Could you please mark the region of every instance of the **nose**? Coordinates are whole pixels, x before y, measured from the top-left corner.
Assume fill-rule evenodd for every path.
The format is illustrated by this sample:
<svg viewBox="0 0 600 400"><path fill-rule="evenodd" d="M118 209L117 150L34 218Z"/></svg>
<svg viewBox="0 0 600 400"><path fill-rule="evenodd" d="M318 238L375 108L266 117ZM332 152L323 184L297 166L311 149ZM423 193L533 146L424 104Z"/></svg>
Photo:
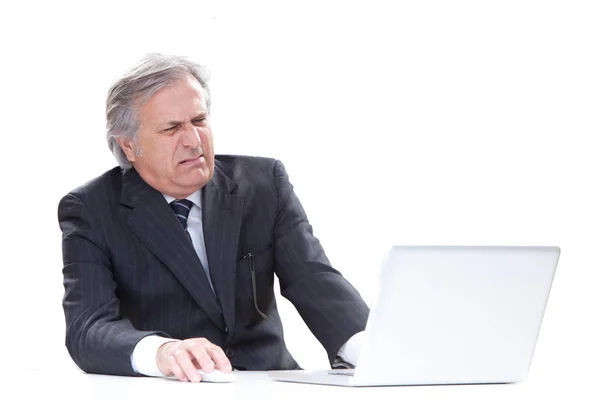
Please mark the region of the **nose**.
<svg viewBox="0 0 600 400"><path fill-rule="evenodd" d="M196 148L200 147L201 143L201 139L196 127L191 123L185 124L184 132L182 133L181 142L184 147Z"/></svg>

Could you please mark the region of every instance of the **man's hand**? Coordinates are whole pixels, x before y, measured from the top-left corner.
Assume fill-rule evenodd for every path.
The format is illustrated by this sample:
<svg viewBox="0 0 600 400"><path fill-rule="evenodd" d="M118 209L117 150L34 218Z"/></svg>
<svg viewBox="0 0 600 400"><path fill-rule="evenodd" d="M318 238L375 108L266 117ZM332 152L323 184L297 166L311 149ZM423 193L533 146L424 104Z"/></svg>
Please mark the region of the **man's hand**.
<svg viewBox="0 0 600 400"><path fill-rule="evenodd" d="M211 372L216 368L224 372L231 372L232 368L229 360L219 346L213 344L204 338L196 338L180 341L173 341L165 343L158 349L156 357L157 366L162 373L167 376L173 375L183 382L201 382L201 377L196 369L201 369L207 372Z"/></svg>

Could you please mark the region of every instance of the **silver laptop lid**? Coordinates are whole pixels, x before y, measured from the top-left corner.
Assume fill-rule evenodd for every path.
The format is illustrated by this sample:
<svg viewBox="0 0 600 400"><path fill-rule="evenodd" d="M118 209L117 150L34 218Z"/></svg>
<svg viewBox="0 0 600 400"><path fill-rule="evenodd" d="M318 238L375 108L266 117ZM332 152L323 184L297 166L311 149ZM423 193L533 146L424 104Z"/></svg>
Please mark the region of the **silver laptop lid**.
<svg viewBox="0 0 600 400"><path fill-rule="evenodd" d="M558 260L560 252L559 247L393 246L385 256L380 275L380 289L371 308L364 345L356 367L354 384L433 384L513 382L525 379L529 369Z"/></svg>

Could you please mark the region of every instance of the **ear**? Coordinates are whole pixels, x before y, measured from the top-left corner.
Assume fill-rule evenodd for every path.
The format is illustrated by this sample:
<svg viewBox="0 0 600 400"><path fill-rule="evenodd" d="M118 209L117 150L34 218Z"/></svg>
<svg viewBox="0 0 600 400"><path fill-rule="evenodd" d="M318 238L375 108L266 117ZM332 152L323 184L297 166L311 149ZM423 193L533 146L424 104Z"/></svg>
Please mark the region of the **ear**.
<svg viewBox="0 0 600 400"><path fill-rule="evenodd" d="M125 154L129 162L133 163L135 162L136 150L135 151L133 140L129 138L125 138L119 137L121 138L116 138L116 140Z"/></svg>

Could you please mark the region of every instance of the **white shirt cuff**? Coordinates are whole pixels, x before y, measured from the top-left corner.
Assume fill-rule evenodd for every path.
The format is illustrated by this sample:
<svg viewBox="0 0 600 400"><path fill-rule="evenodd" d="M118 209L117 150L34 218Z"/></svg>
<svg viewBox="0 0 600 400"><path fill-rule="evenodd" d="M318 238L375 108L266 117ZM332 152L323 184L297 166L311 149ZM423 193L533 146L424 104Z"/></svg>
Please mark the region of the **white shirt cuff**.
<svg viewBox="0 0 600 400"><path fill-rule="evenodd" d="M174 341L174 339L166 338L155 335L150 335L141 339L136 345L131 357L132 367L134 371L143 375L157 377L167 377L158 368L156 361L157 352L161 345L167 342Z"/></svg>
<svg viewBox="0 0 600 400"><path fill-rule="evenodd" d="M339 350L338 355L340 357L345 361L356 366L358 359L364 340L364 336L365 332L362 331L357 333L348 340Z"/></svg>

